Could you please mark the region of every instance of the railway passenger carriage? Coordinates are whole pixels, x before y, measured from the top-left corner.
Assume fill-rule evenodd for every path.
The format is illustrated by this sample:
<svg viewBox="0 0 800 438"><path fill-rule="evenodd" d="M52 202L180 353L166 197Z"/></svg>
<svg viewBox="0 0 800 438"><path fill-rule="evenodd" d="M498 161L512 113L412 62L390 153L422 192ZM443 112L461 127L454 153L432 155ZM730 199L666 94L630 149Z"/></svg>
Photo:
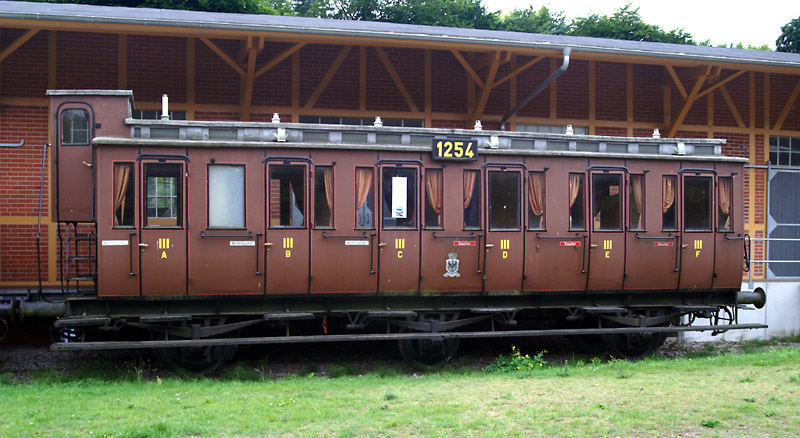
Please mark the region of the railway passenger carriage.
<svg viewBox="0 0 800 438"><path fill-rule="evenodd" d="M97 287L71 297L57 326L63 330L134 327L148 335L143 342L90 342L88 337L55 344L56 348L99 348L150 347L200 352L202 363L219 362L228 344L398 338L407 359L432 364L450 356L458 337L539 335L545 332L603 336L618 355L637 356L658 346L666 332L693 329L686 324L696 317L710 318L709 329L751 328L734 323L738 306L748 303L763 305L763 292L740 292L744 253L742 159L720 156L721 140L605 137L394 127L293 124L281 123L199 122L131 119L132 94L124 91L50 91L55 192L52 215L62 222L95 224L96 266L90 262L89 275ZM283 335L250 336L261 326L285 328ZM340 332L322 333L330 318L343 320ZM305 319L317 331L292 332Z"/></svg>

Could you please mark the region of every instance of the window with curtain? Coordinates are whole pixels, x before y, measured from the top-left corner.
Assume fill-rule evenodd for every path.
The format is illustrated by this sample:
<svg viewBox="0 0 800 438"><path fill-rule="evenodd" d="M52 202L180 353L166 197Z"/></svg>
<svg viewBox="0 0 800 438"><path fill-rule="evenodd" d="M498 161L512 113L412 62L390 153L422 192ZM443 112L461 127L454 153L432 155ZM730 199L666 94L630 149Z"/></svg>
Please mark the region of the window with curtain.
<svg viewBox="0 0 800 438"><path fill-rule="evenodd" d="M374 209L373 182L373 168L364 168L358 167L356 170L355 204L356 224L356 229L370 229L374 228L374 217L373 213Z"/></svg>
<svg viewBox="0 0 800 438"><path fill-rule="evenodd" d="M489 230L515 230L520 228L519 222L520 216L520 172L489 171L488 176L488 214Z"/></svg>
<svg viewBox="0 0 800 438"><path fill-rule="evenodd" d="M443 228L442 212L443 200L443 190L442 169L427 169L425 172L425 228Z"/></svg>
<svg viewBox="0 0 800 438"><path fill-rule="evenodd" d="M332 166L316 166L315 170L314 193L314 226L317 228L333 228L333 217L334 195L333 189L334 177Z"/></svg>
<svg viewBox="0 0 800 438"><path fill-rule="evenodd" d="M629 230L634 231L645 231L644 198L644 175L640 174L632 174L630 178L629 209Z"/></svg>
<svg viewBox="0 0 800 438"><path fill-rule="evenodd" d="M245 165L208 164L208 228L241 229L245 228Z"/></svg>
<svg viewBox="0 0 800 438"><path fill-rule="evenodd" d="M701 176L686 176L683 181L684 185L683 190L683 206L684 228L687 231L711 231L711 186L712 178Z"/></svg>
<svg viewBox="0 0 800 438"><path fill-rule="evenodd" d="M594 174L592 177L592 185L593 207L592 213L593 221L593 230L598 231L622 231L622 195L621 191L622 183L622 175L618 174Z"/></svg>
<svg viewBox="0 0 800 438"><path fill-rule="evenodd" d="M146 212L144 220L144 227L158 227L173 228L182 226L182 206L183 202L182 189L182 164L146 163L144 167L145 183L145 200Z"/></svg>
<svg viewBox="0 0 800 438"><path fill-rule="evenodd" d="M662 231L678 231L677 220L676 195L677 176L673 175L664 175L662 178Z"/></svg>
<svg viewBox="0 0 800 438"><path fill-rule="evenodd" d="M718 177L718 230L721 232L729 232L733 231L732 224L732 177Z"/></svg>
<svg viewBox="0 0 800 438"><path fill-rule="evenodd" d="M539 171L535 171L529 173L528 188L528 228L532 230L545 230L545 172Z"/></svg>
<svg viewBox="0 0 800 438"><path fill-rule="evenodd" d="M270 165L269 197L270 201L269 206L270 216L269 214L270 227L301 228L305 227L305 165Z"/></svg>
<svg viewBox="0 0 800 438"><path fill-rule="evenodd" d="M89 133L90 129L89 122L89 114L86 109L78 108L65 109L61 113L61 139L62 145L89 145Z"/></svg>
<svg viewBox="0 0 800 438"><path fill-rule="evenodd" d="M477 230L481 228L480 221L480 172L477 170L464 170L463 175L463 228L466 230Z"/></svg>
<svg viewBox="0 0 800 438"><path fill-rule="evenodd" d="M585 230L585 217L584 208L585 204L584 197L584 188L585 174L570 173L568 182L569 186L569 231L580 231Z"/></svg>
<svg viewBox="0 0 800 438"><path fill-rule="evenodd" d="M114 207L113 227L130 227L134 226L134 182L133 163L114 163L113 168L114 188L113 209Z"/></svg>
<svg viewBox="0 0 800 438"><path fill-rule="evenodd" d="M412 168L383 167L382 172L382 228L413 228L417 227L416 216L416 190L417 170Z"/></svg>

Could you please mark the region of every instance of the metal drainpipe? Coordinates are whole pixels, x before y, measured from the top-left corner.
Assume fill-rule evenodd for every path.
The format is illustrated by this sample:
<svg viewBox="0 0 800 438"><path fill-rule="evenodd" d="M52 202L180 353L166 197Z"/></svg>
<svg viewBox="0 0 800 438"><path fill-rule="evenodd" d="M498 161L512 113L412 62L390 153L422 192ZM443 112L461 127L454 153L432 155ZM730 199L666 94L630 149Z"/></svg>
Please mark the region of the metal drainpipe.
<svg viewBox="0 0 800 438"><path fill-rule="evenodd" d="M524 98L521 102L502 117L500 124L500 130L505 130L505 123L514 115L545 89L568 69L570 57L571 48L563 48L562 50L563 60L562 65L548 77L535 89Z"/></svg>

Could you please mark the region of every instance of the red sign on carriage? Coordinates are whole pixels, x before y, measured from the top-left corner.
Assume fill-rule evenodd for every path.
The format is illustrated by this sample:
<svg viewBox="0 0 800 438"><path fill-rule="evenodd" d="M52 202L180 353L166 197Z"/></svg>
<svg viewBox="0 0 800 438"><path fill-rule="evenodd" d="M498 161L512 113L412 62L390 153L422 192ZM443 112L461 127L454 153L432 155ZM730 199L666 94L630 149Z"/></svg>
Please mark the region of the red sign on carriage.
<svg viewBox="0 0 800 438"><path fill-rule="evenodd" d="M474 241L454 241L452 246L459 247L472 247L476 246L476 242Z"/></svg>
<svg viewBox="0 0 800 438"><path fill-rule="evenodd" d="M581 246L581 242L579 241L560 241L560 246L567 247L579 247Z"/></svg>
<svg viewBox="0 0 800 438"><path fill-rule="evenodd" d="M655 247L673 247L674 243L675 242L654 242L653 245Z"/></svg>

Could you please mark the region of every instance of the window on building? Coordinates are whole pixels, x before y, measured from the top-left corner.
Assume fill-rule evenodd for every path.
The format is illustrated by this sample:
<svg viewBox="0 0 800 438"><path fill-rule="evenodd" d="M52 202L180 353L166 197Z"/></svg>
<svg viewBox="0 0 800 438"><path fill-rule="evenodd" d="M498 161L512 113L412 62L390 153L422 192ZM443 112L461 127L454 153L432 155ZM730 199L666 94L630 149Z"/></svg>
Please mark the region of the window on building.
<svg viewBox="0 0 800 438"><path fill-rule="evenodd" d="M789 166L800 166L800 137L792 137L774 136L770 138L770 163L774 165Z"/></svg>
<svg viewBox="0 0 800 438"><path fill-rule="evenodd" d="M208 168L208 228L220 228L241 229L245 228L245 167L241 165L232 165L210 164Z"/></svg>
<svg viewBox="0 0 800 438"><path fill-rule="evenodd" d="M629 211L629 229L632 231L645 231L644 211L645 203L644 192L645 194L644 183L645 180L644 175L638 174L632 174L630 178Z"/></svg>
<svg viewBox="0 0 800 438"><path fill-rule="evenodd" d="M182 227L182 186L181 182L182 164L146 163L144 167L145 181L145 198L146 211L144 223L145 227Z"/></svg>
<svg viewBox="0 0 800 438"><path fill-rule="evenodd" d="M425 228L429 228L438 229L443 227L442 215L443 199L443 190L442 169L426 169L425 174Z"/></svg>
<svg viewBox="0 0 800 438"><path fill-rule="evenodd" d="M113 202L114 213L113 222L113 227L130 227L134 226L134 163L114 163L113 170L114 197Z"/></svg>
<svg viewBox="0 0 800 438"><path fill-rule="evenodd" d="M480 221L480 172L477 170L464 170L463 175L463 221L465 230L477 230L481 228Z"/></svg>
<svg viewBox="0 0 800 438"><path fill-rule="evenodd" d="M305 165L270 165L269 170L269 201L269 221L271 227L301 228L305 227Z"/></svg>
<svg viewBox="0 0 800 438"><path fill-rule="evenodd" d="M319 116L309 115L302 115L298 118L300 123L319 124L348 125L359 126L373 126L376 118L362 117ZM424 120L420 119L382 118L383 126L400 127L424 127Z"/></svg>
<svg viewBox="0 0 800 438"><path fill-rule="evenodd" d="M529 172L528 189L528 228L531 230L545 230L545 172L539 171Z"/></svg>
<svg viewBox="0 0 800 438"><path fill-rule="evenodd" d="M618 174L594 174L592 177L592 185L593 207L592 215L593 219L593 230L598 231L622 231L622 195L621 191L622 183L622 175Z"/></svg>
<svg viewBox="0 0 800 438"><path fill-rule="evenodd" d="M159 110L133 109L132 114L132 118L142 120L159 120L161 117L161 111ZM187 112L179 110L169 110L168 113L170 120L187 120Z"/></svg>
<svg viewBox="0 0 800 438"><path fill-rule="evenodd" d="M314 226L317 228L333 228L333 223L334 193L333 189L334 179L333 166L316 166L315 170L314 191Z"/></svg>
<svg viewBox="0 0 800 438"><path fill-rule="evenodd" d="M733 198L732 193L733 181L732 177L719 177L718 182L718 230L721 232L729 232L733 231L732 213L733 211Z"/></svg>
<svg viewBox="0 0 800 438"><path fill-rule="evenodd" d="M569 175L569 185L568 189L569 199L569 231L578 231L585 230L584 208L585 204L584 197L584 188L585 174L571 173Z"/></svg>
<svg viewBox="0 0 800 438"><path fill-rule="evenodd" d="M61 113L61 141L62 145L88 145L90 140L90 126L89 113L86 109L80 108L65 109Z"/></svg>
<svg viewBox="0 0 800 438"><path fill-rule="evenodd" d="M490 171L488 174L488 184L489 230L516 230L520 228L519 222L520 216L520 172Z"/></svg>
<svg viewBox="0 0 800 438"><path fill-rule="evenodd" d="M416 169L410 168L382 168L382 228L416 228Z"/></svg>
<svg viewBox="0 0 800 438"><path fill-rule="evenodd" d="M775 240L768 241L767 253L769 261L800 261L800 208L797 207L800 203L800 169L773 169L769 170L767 178L769 198L767 208L769 228L768 237ZM779 262L767 264L767 278L800 278L800 262Z"/></svg>
<svg viewBox="0 0 800 438"><path fill-rule="evenodd" d="M684 229L687 231L711 231L711 186L712 178L701 176L686 176L684 179L684 201L683 205L684 213Z"/></svg>
<svg viewBox="0 0 800 438"><path fill-rule="evenodd" d="M677 231L677 215L676 198L677 176L673 175L666 175L662 177L662 231Z"/></svg>
<svg viewBox="0 0 800 438"><path fill-rule="evenodd" d="M374 228L374 197L373 168L356 167L355 192L355 199L356 229L370 229Z"/></svg>

